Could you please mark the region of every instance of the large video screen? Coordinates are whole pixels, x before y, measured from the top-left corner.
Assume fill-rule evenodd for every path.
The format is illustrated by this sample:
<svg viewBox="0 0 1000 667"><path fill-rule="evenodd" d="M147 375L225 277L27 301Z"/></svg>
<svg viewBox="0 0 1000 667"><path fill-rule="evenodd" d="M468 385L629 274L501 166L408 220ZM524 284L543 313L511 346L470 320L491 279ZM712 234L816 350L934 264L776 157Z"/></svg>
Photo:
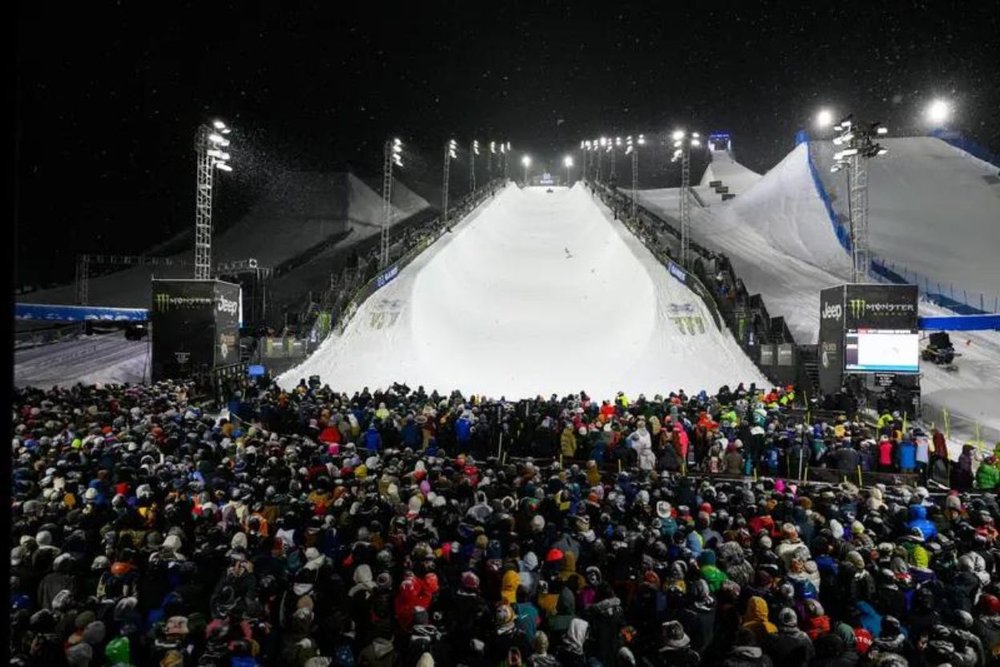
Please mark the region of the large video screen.
<svg viewBox="0 0 1000 667"><path fill-rule="evenodd" d="M919 372L919 333L907 330L860 330L846 332L845 351L845 370L851 372L876 372L915 373Z"/></svg>

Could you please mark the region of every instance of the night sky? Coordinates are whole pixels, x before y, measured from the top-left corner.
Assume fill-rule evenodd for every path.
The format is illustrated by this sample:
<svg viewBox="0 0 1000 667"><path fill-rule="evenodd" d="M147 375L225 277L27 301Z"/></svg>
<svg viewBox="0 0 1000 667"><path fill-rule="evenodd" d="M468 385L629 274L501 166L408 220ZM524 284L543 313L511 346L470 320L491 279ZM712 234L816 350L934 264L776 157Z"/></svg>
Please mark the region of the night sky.
<svg viewBox="0 0 1000 667"><path fill-rule="evenodd" d="M194 171L193 136L197 123L218 116L234 126L233 166L219 193L217 220L223 225L240 215L273 176L287 169L352 169L365 177L379 173L381 144L388 136L401 135L410 152L407 178L429 182L439 179L441 146L448 137L506 140L544 161L598 135L662 131L676 127L732 131L737 158L754 169L767 170L791 149L793 136L822 105L888 124L892 135L926 133L922 108L937 95L954 101L957 116L951 126L1000 151L1000 6L999 2L891 3L893 11L873 9L877 3L687 3L684 10L670 3L506 2L373 3L337 0L307 11L305 3L193 2L85 2L54 9L41 2L21 7L17 52L20 165L19 273L28 282L72 277L76 252L140 253L193 224Z"/></svg>

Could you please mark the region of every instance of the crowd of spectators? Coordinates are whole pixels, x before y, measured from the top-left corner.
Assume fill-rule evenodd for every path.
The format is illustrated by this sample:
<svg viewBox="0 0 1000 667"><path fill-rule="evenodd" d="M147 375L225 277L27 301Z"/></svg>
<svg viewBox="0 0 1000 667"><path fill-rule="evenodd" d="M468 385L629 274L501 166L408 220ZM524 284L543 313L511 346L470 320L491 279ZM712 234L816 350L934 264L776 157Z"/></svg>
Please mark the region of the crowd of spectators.
<svg viewBox="0 0 1000 667"><path fill-rule="evenodd" d="M399 385L385 391L339 394L315 379L292 388L249 386L222 412L204 412L185 383L18 390L13 404L10 663L19 665L320 666L553 665L913 665L975 667L1000 664L1000 561L995 524L1000 512L994 493L964 489L997 483L980 465L948 464L943 436L924 434L890 413L869 424L853 415L816 419L796 409L793 389L722 388L718 393L593 400L585 394L514 401L431 393ZM851 481L865 469L886 471L885 483L860 488ZM808 469L845 472L839 483L808 482ZM960 490L939 491L933 480L952 474Z"/></svg>

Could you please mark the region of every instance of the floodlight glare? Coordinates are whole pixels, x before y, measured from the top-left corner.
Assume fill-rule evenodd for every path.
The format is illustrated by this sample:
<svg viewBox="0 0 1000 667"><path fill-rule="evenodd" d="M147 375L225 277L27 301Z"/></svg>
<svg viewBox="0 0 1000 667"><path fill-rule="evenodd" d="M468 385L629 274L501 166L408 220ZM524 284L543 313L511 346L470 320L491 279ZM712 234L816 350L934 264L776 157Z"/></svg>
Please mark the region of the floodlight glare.
<svg viewBox="0 0 1000 667"><path fill-rule="evenodd" d="M700 147L701 143L698 139L692 139L691 142L691 146L694 147Z"/></svg>
<svg viewBox="0 0 1000 667"><path fill-rule="evenodd" d="M228 145L228 141L221 135L217 133L212 133L208 135L208 139L213 143L224 146Z"/></svg>
<svg viewBox="0 0 1000 667"><path fill-rule="evenodd" d="M573 166L573 157L566 155L563 162L564 166L568 168Z"/></svg>
<svg viewBox="0 0 1000 667"><path fill-rule="evenodd" d="M531 162L531 158L527 155L526 155L522 157L522 163L525 167L529 166Z"/></svg>
<svg viewBox="0 0 1000 667"><path fill-rule="evenodd" d="M231 172L232 171L232 167L228 164L223 162L217 162L215 166L220 169L227 172Z"/></svg>
<svg viewBox="0 0 1000 667"><path fill-rule="evenodd" d="M640 134L638 138L638 144L640 145L644 145L645 143L645 139L643 134Z"/></svg>
<svg viewBox="0 0 1000 667"><path fill-rule="evenodd" d="M682 130L677 130L672 133L672 139L675 141L679 141L683 139L686 133Z"/></svg>
<svg viewBox="0 0 1000 667"><path fill-rule="evenodd" d="M223 121L219 120L214 120L213 123L213 127L218 130L222 130L226 128L226 124Z"/></svg>
<svg viewBox="0 0 1000 667"><path fill-rule="evenodd" d="M833 122L833 113L828 109L821 109L818 113L816 119L816 124L818 128L823 129L830 127Z"/></svg>
<svg viewBox="0 0 1000 667"><path fill-rule="evenodd" d="M947 122L950 116L950 106L948 102L941 99L934 101L928 106L926 114L929 121L934 124L939 125Z"/></svg>
<svg viewBox="0 0 1000 667"><path fill-rule="evenodd" d="M876 129L878 135L884 135L888 133L888 129L883 126L881 126Z"/></svg>

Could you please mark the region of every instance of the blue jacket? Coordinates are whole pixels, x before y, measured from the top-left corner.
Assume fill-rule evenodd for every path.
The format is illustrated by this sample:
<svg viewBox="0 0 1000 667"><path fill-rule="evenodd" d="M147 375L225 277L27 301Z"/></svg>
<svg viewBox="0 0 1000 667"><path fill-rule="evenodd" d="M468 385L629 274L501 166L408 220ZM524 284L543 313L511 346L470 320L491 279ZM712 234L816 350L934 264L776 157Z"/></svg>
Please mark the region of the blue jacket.
<svg viewBox="0 0 1000 667"><path fill-rule="evenodd" d="M919 505L910 505L909 510L910 520L906 526L911 529L919 528L925 540L931 539L937 536L937 530L934 524L926 518L926 507Z"/></svg>
<svg viewBox="0 0 1000 667"><path fill-rule="evenodd" d="M881 628L882 616L867 602L861 601L856 603L856 607L860 614L860 620L861 626L869 632L876 638L880 636L881 632Z"/></svg>
<svg viewBox="0 0 1000 667"><path fill-rule="evenodd" d="M420 444L422 439L421 431L415 422L407 422L403 427L401 434L402 439L406 446L413 448L417 448Z"/></svg>
<svg viewBox="0 0 1000 667"><path fill-rule="evenodd" d="M916 447L914 443L908 440L901 442L899 450L899 464L901 469L906 470L913 470L916 466Z"/></svg>
<svg viewBox="0 0 1000 667"><path fill-rule="evenodd" d="M455 426L456 439L460 443L467 443L471 437L471 421L465 418L461 418L456 421Z"/></svg>
<svg viewBox="0 0 1000 667"><path fill-rule="evenodd" d="M370 426L364 435L364 442L366 449L373 452L377 452L381 446L381 436L374 426Z"/></svg>

